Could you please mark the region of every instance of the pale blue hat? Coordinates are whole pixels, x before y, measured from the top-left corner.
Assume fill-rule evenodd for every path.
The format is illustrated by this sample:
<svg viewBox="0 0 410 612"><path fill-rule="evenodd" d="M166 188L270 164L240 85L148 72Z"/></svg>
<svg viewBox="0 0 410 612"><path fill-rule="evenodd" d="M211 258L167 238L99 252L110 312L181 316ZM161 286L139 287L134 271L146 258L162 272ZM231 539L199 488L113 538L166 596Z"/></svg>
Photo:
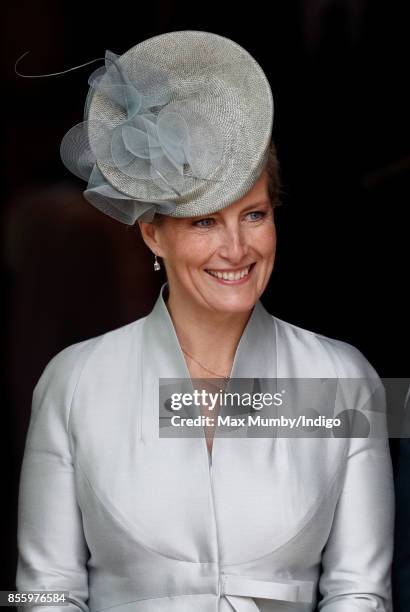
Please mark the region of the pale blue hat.
<svg viewBox="0 0 410 612"><path fill-rule="evenodd" d="M61 144L61 158L71 172L88 181L84 196L93 206L121 222L131 225L138 219L152 221L155 212L177 217L199 216L218 211L244 196L255 184L266 164L271 140L273 117L273 100L270 85L261 67L247 51L230 39L208 32L190 30L166 33L147 39L120 56L108 51L105 55L105 66L94 71L88 80L90 87L85 106L84 121L67 132Z"/></svg>

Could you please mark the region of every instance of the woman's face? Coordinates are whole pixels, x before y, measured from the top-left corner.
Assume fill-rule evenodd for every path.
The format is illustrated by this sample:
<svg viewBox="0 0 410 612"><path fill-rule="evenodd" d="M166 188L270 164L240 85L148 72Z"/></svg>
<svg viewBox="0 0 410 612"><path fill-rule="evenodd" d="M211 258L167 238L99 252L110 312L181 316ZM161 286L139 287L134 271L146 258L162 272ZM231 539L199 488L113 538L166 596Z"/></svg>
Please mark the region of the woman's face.
<svg viewBox="0 0 410 612"><path fill-rule="evenodd" d="M265 289L273 268L276 248L276 235L273 213L268 194L268 176L265 170L255 185L246 195L221 211L200 217L180 218L166 216L160 226L140 222L142 234L149 247L159 256L163 258L168 278L170 293L176 299L213 311L228 313L248 311L252 308Z"/></svg>

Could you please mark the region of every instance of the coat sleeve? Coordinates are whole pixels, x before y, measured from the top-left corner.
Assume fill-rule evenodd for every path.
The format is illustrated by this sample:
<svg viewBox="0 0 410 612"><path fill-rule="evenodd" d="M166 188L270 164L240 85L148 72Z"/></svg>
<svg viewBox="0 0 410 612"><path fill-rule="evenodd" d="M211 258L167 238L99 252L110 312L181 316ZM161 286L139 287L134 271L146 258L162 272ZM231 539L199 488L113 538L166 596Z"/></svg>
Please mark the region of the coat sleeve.
<svg viewBox="0 0 410 612"><path fill-rule="evenodd" d="M318 605L319 612L391 612L391 568L393 549L394 511L394 490L392 466L387 432L383 435L380 428L375 436L363 437L352 437L348 442L348 452L341 492L338 500L330 534L322 556L322 572L319 584L320 591L323 598ZM371 408L371 399L366 405ZM381 382L377 377L380 389ZM380 412L375 416L380 418Z"/></svg>
<svg viewBox="0 0 410 612"><path fill-rule="evenodd" d="M89 554L83 531L81 511L77 503L73 463L68 432L69 411L84 350L84 343L79 343L62 350L47 365L34 390L31 413L20 476L18 507L18 555L16 585L18 591L37 590L60 590L69 591L69 605L48 607L55 612L88 612L88 577L86 564Z"/></svg>

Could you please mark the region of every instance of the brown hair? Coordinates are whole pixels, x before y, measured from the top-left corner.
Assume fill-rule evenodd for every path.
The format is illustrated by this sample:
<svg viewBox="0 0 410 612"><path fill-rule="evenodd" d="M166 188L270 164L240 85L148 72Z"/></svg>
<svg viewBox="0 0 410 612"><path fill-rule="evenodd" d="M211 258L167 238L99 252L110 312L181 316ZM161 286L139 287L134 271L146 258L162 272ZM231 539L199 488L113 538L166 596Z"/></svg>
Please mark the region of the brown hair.
<svg viewBox="0 0 410 612"><path fill-rule="evenodd" d="M280 169L276 147L272 139L269 147L268 158L265 167L268 173L268 192L272 207L274 208L282 204L281 198L282 188L280 173ZM161 224L164 218L164 215L156 213L152 222L157 225Z"/></svg>
<svg viewBox="0 0 410 612"><path fill-rule="evenodd" d="M272 139L269 148L268 159L265 168L268 173L268 191L271 204L273 208L282 205L281 194L282 196L282 185L280 173L280 167L277 155L276 147Z"/></svg>

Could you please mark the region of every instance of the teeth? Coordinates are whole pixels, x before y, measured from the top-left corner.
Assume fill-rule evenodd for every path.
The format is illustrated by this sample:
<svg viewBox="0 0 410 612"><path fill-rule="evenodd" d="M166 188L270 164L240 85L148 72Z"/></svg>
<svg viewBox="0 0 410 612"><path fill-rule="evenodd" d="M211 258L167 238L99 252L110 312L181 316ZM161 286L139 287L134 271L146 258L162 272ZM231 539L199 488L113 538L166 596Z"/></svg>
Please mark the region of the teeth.
<svg viewBox="0 0 410 612"><path fill-rule="evenodd" d="M247 267L241 270L239 270L235 272L222 272L210 270L207 270L208 273L218 278L225 280L233 281L234 280L239 280L244 277L249 273L250 266Z"/></svg>

